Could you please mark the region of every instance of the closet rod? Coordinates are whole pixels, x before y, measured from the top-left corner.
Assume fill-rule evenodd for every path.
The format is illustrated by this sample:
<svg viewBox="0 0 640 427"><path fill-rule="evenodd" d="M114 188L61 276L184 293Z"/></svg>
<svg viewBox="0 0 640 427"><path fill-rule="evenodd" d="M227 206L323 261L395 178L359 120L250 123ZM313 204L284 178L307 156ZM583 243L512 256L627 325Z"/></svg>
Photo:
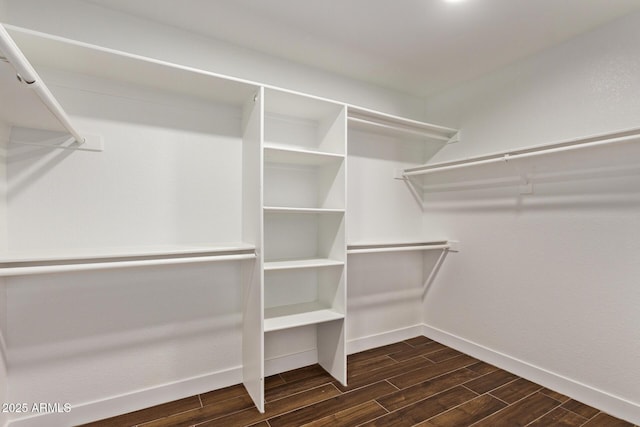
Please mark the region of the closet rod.
<svg viewBox="0 0 640 427"><path fill-rule="evenodd" d="M5 277L29 275L84 271L93 270L102 270L167 265L200 263L223 262L246 260L257 258L254 252L245 254L219 255L188 257L181 257L166 259L155 259L124 261L102 262L70 264L44 265L38 265L19 267L0 268L0 277Z"/></svg>
<svg viewBox="0 0 640 427"><path fill-rule="evenodd" d="M356 249L348 249L346 254L355 254L376 253L393 252L414 251L437 250L448 250L452 247L448 244L441 244L437 245L425 245L403 246L391 246L370 248Z"/></svg>
<svg viewBox="0 0 640 427"><path fill-rule="evenodd" d="M55 116L62 125L78 144L82 144L86 141L75 129L70 122L69 118L61 106L49 90L43 83L42 80L15 43L6 30L0 23L0 50L7 62L11 64L16 71L18 80L32 89L51 113Z"/></svg>
<svg viewBox="0 0 640 427"><path fill-rule="evenodd" d="M358 117L348 117L349 122L357 123L386 130L423 137L446 142L450 141L452 137L450 136L442 135L416 128L388 123L379 122Z"/></svg>
<svg viewBox="0 0 640 427"><path fill-rule="evenodd" d="M499 153L491 155L474 157L462 160L446 162L406 169L402 173L403 177L422 175L472 166L504 162L511 160L569 151L586 148L590 148L619 143L624 143L640 139L640 129L634 129L632 130L606 134L598 136L586 138L582 138L561 143Z"/></svg>

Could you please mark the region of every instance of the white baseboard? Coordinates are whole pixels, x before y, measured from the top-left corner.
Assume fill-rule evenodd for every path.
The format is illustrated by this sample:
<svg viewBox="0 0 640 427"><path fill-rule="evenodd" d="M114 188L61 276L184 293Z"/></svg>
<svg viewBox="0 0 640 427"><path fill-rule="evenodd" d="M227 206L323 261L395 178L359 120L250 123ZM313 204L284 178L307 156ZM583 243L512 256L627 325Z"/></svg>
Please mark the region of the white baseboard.
<svg viewBox="0 0 640 427"><path fill-rule="evenodd" d="M632 402L582 383L515 358L434 327L424 324L422 328L422 335L481 360L499 367L534 382L559 392L579 401L597 408L611 415L628 421L634 424L640 424L640 404Z"/></svg>
<svg viewBox="0 0 640 427"><path fill-rule="evenodd" d="M347 342L347 354L351 354L370 349L402 341L419 335L423 335L423 325L419 324L413 326L380 333L351 340ZM317 363L317 349L310 350L265 360L265 376L268 376L310 365Z"/></svg>
<svg viewBox="0 0 640 427"><path fill-rule="evenodd" d="M159 386L124 394L101 400L73 406L69 413L52 413L32 415L26 417L10 420L6 427L66 427L85 423L118 415L179 399L237 384L242 382L242 367L236 367L231 369L220 371Z"/></svg>
<svg viewBox="0 0 640 427"><path fill-rule="evenodd" d="M423 325L419 324L412 326L394 330L350 340L347 342L347 354L351 354L386 345L391 344L421 335L423 335Z"/></svg>
<svg viewBox="0 0 640 427"><path fill-rule="evenodd" d="M310 350L265 360L265 376L273 375L291 370L296 369L318 363L317 349Z"/></svg>

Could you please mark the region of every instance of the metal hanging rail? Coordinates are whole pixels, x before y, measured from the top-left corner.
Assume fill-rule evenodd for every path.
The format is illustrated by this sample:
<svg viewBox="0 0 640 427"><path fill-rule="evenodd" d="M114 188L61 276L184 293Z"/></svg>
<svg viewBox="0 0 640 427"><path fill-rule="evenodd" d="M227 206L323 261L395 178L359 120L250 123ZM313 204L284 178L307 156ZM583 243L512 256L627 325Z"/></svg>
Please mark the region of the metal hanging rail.
<svg viewBox="0 0 640 427"><path fill-rule="evenodd" d="M636 140L640 140L640 128L635 128L630 130L622 131L566 141L552 144L539 146L475 157L454 161L438 163L405 169L402 173L403 177L422 175L472 166L506 162L512 160L532 157L587 148L591 148L613 144L631 142Z"/></svg>
<svg viewBox="0 0 640 427"><path fill-rule="evenodd" d="M353 106L349 106L348 111L348 121L358 128L371 129L376 132L413 137L430 140L448 143L455 142L459 140L458 130L391 115Z"/></svg>
<svg viewBox="0 0 640 427"><path fill-rule="evenodd" d="M16 263L19 266L6 267L0 267L0 277L6 277L56 273L85 271L94 270L104 270L165 265L223 262L256 259L256 252L233 254L167 258L132 260L106 261L102 262L98 261L86 263L59 263L39 265L36 263L25 263L27 266L20 266Z"/></svg>
<svg viewBox="0 0 640 427"><path fill-rule="evenodd" d="M350 244L347 247L347 254L356 254L377 253L394 252L417 251L440 250L458 252L460 247L460 241L451 241L443 240L441 241L405 242L372 243Z"/></svg>
<svg viewBox="0 0 640 427"><path fill-rule="evenodd" d="M62 107L54 97L47 87L43 84L42 80L15 43L6 30L0 23L0 52L9 64L11 64L16 71L18 80L32 89L51 113L56 117L61 124L74 139L79 144L83 144L85 140L74 127Z"/></svg>

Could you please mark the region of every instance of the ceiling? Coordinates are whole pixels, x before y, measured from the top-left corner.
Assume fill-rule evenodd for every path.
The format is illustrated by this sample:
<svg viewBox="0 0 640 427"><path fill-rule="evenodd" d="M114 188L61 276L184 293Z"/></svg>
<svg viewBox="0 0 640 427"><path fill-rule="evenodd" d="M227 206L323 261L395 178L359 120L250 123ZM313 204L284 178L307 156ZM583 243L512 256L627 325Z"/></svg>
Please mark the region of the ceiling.
<svg viewBox="0 0 640 427"><path fill-rule="evenodd" d="M608 22L616 18L640 9L640 0L465 0L454 2L441 0L138 0L84 0L102 6L191 31L288 60L316 67L350 77L421 96L440 91L504 66Z"/></svg>

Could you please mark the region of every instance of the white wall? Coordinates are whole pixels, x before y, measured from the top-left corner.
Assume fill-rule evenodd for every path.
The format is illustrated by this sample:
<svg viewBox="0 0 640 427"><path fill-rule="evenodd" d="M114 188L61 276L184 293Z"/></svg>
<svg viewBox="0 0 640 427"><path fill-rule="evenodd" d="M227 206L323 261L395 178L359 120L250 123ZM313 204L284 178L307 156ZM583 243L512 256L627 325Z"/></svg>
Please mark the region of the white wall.
<svg viewBox="0 0 640 427"><path fill-rule="evenodd" d="M7 150L9 142L11 128L10 126L0 121L0 237L0 252L7 250L8 239L7 238L8 233L7 224L7 199L6 195L7 187Z"/></svg>
<svg viewBox="0 0 640 427"><path fill-rule="evenodd" d="M0 121L0 252L7 250L7 223L6 200L6 148L8 144L10 127ZM5 343L7 306L6 301L6 292L4 280L0 278L0 403L8 402L7 397L7 363ZM4 425L7 418L6 414L0 412L0 426ZM2 6L0 2L0 13Z"/></svg>
<svg viewBox="0 0 640 427"><path fill-rule="evenodd" d="M7 228L6 205L6 149L8 142L10 129L8 125L0 122L0 252L7 250ZM7 397L7 363L5 343L7 306L6 301L6 292L4 280L0 278L0 403L8 402ZM0 412L0 426L3 426L7 418L6 414ZM0 13L2 6L0 2Z"/></svg>
<svg viewBox="0 0 640 427"><path fill-rule="evenodd" d="M444 234L462 242L463 251L447 259L433 287L428 292L424 306L425 323L451 337L458 337L485 348L500 361L500 354L529 366L543 378L546 370L561 391L636 423L640 422L640 371L636 368L640 351L640 287L636 286L640 275L640 147L636 144L596 149L504 165L467 168L459 171L426 176L424 231ZM635 14L478 80L427 100L427 115L436 122L462 129L462 142L445 148L433 158L434 162L640 126L640 30L640 14ZM518 169L533 175L534 195L520 195Z"/></svg>
<svg viewBox="0 0 640 427"><path fill-rule="evenodd" d="M172 27L161 25L122 14L102 7L73 0L60 0L53 2L45 0L7 0L7 22L16 25L104 46L209 70L222 74L289 89L401 115L417 118L421 116L423 107L421 99L306 66L290 62L214 39L204 37Z"/></svg>
<svg viewBox="0 0 640 427"><path fill-rule="evenodd" d="M7 319L7 312L6 289L4 279L0 278L0 404L8 402L8 379L7 358L5 340L7 327L6 323ZM4 413L0 413L0 426L4 426L8 418L8 414Z"/></svg>
<svg viewBox="0 0 640 427"><path fill-rule="evenodd" d="M240 131L241 112L236 108L139 89L96 79L85 80L80 76L46 72L45 76L52 90L82 131L103 137L105 150L101 153L42 149L31 146L12 144L8 166L10 228L9 233L9 248L14 252L28 251L57 252L90 248L171 245L195 245L241 241L241 165L242 143ZM20 141L32 133L20 134L15 130L12 137Z"/></svg>
<svg viewBox="0 0 640 427"><path fill-rule="evenodd" d="M8 357L10 365L9 401L29 403L46 402L72 404L72 411L59 418L55 416L39 423L54 426L73 425L149 406L240 382L242 303L239 265L235 263L183 265L19 277L7 279L7 300L10 304L7 320L9 330L7 335Z"/></svg>

